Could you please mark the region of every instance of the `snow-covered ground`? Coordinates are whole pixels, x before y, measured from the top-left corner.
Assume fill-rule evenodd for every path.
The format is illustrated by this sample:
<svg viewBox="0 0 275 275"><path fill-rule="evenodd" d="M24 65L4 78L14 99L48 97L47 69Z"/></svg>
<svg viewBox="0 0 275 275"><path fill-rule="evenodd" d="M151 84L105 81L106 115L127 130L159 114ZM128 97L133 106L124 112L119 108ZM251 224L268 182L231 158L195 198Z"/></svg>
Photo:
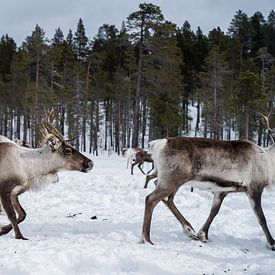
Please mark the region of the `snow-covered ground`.
<svg viewBox="0 0 275 275"><path fill-rule="evenodd" d="M244 194L229 195L225 200L219 215L215 218L209 233L210 242L203 243L189 239L182 232L181 226L161 202L156 208L153 216L151 237L155 245L139 244L143 216L145 196L153 189L153 182L149 183L148 189L143 189L145 177L136 167L134 177L126 167L126 159L115 155L107 156L91 157L95 163L94 169L88 174L73 172L60 173L60 183L50 185L38 193L26 193L21 196L21 202L27 213L27 218L20 226L22 233L30 241L15 240L13 232L0 237L0 275L47 274L62 275L81 274L208 274L275 274L275 252L268 250L265 246L265 237L250 207L248 200ZM204 222L210 209L212 197L211 193L195 190L192 194L189 187L182 187L175 200L179 208L197 231ZM275 191L264 191L263 205L270 229L275 236ZM0 216L0 224L8 222L5 216Z"/></svg>

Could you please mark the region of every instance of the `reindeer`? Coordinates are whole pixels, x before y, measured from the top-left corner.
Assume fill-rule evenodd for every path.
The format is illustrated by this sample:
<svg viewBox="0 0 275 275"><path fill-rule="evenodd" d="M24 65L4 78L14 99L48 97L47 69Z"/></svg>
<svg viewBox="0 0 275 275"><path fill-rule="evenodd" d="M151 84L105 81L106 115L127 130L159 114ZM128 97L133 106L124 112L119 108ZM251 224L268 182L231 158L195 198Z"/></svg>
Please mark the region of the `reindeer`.
<svg viewBox="0 0 275 275"><path fill-rule="evenodd" d="M127 165L126 167L128 170L129 164L132 164L134 158L137 152L141 151L143 149L139 148L122 148L121 153L122 151L122 157L128 158L127 159Z"/></svg>
<svg viewBox="0 0 275 275"><path fill-rule="evenodd" d="M34 190L47 183L58 181L57 172L63 170L72 170L84 172L89 172L93 166L93 162L75 149L66 141L57 129L47 122L43 122L42 133L45 146L41 148L33 149L22 147L10 141L0 143L0 167L1 171L0 180L0 198L2 206L11 224L0 227L0 235L6 234L14 229L16 239L26 239L22 234L18 226L26 217L26 213L20 204L18 198L19 195L29 190ZM16 212L18 216L16 218Z"/></svg>
<svg viewBox="0 0 275 275"><path fill-rule="evenodd" d="M17 138L13 141L4 136L0 135L0 143L3 142L8 142L15 143L23 147L32 148L32 146L24 140L18 139ZM1 204L0 207L0 216L3 212L2 211ZM53 181L54 183L58 181L58 178L55 178Z"/></svg>
<svg viewBox="0 0 275 275"><path fill-rule="evenodd" d="M133 170L134 166L138 164L138 167L143 174L146 175L141 166L144 162L147 162L152 163L152 168L146 173L149 174L154 168L154 163L152 158L150 154L145 150L139 150L135 155L135 159L133 164L132 162L131 169L131 175L133 175Z"/></svg>
<svg viewBox="0 0 275 275"><path fill-rule="evenodd" d="M32 145L27 142L27 141L19 139L16 138L14 142L19 145L23 147L29 148L33 148Z"/></svg>
<svg viewBox="0 0 275 275"><path fill-rule="evenodd" d="M275 143L267 148L262 148L247 140L227 141L222 141L203 138L180 137L159 140L153 143L150 151L156 167L157 183L155 190L148 195L145 200L145 208L142 232L141 242L153 244L150 237L150 230L153 211L157 204L162 200L172 213L181 224L185 233L192 238L204 242L208 242L208 231L213 220L218 213L224 199L229 193L238 192L243 192L248 196L253 210L266 237L267 243L267 247L272 250L275 250L275 242L268 228L261 204L262 193L265 187L270 186L275 182ZM206 221L197 234L190 223L184 218L174 203L174 198L178 190L184 184L188 184L194 187L214 191L214 197L209 216Z"/></svg>
<svg viewBox="0 0 275 275"><path fill-rule="evenodd" d="M23 147L32 148L31 144L28 143L24 140L19 139L17 138L13 141L8 138L4 136L0 135L0 142L12 142L17 144Z"/></svg>

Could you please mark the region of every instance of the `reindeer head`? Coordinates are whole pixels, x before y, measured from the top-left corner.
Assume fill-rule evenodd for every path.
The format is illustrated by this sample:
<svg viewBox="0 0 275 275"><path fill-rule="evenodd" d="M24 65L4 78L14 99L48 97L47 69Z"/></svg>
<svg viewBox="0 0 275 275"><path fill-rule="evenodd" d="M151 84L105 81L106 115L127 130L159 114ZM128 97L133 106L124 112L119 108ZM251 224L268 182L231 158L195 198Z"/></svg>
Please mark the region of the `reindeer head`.
<svg viewBox="0 0 275 275"><path fill-rule="evenodd" d="M63 169L68 170L73 170L85 172L89 172L93 166L93 162L78 151L65 140L63 136L52 124L48 122L44 122L41 127L40 132L42 136L42 140L41 145L45 145L50 147L52 151L60 161L64 161Z"/></svg>

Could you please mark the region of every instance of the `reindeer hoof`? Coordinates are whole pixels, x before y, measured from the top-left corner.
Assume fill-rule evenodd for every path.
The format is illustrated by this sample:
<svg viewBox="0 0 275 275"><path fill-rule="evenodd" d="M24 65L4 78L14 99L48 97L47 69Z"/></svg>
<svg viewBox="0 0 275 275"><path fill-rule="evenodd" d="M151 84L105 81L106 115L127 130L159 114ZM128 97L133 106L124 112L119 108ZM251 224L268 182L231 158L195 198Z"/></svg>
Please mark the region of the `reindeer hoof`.
<svg viewBox="0 0 275 275"><path fill-rule="evenodd" d="M208 237L207 237L205 232L201 231L199 231L197 235L199 240L202 242L204 242L204 243L208 242Z"/></svg>
<svg viewBox="0 0 275 275"><path fill-rule="evenodd" d="M273 251L275 251L275 244L267 244L267 246L266 244L267 248Z"/></svg>
<svg viewBox="0 0 275 275"><path fill-rule="evenodd" d="M184 226L183 229L185 234L189 237L194 240L198 240L198 237L195 232L192 228L188 226Z"/></svg>
<svg viewBox="0 0 275 275"><path fill-rule="evenodd" d="M198 241L199 240L198 236L194 235L190 235L189 237L193 240Z"/></svg>
<svg viewBox="0 0 275 275"><path fill-rule="evenodd" d="M15 239L24 240L28 240L30 239L23 237L25 236L19 235L21 236L16 236Z"/></svg>
<svg viewBox="0 0 275 275"><path fill-rule="evenodd" d="M149 244L154 245L154 243L149 239L145 239L144 235L142 235L140 240L139 243L142 244L148 243Z"/></svg>

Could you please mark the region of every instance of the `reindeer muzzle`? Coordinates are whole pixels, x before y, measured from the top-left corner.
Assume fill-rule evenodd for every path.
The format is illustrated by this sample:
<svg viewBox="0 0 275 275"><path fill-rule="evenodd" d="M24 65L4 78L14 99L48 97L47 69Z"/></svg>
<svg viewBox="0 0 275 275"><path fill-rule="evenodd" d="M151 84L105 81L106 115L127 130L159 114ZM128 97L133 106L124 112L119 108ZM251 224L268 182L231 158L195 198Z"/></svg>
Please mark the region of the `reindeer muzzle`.
<svg viewBox="0 0 275 275"><path fill-rule="evenodd" d="M87 173L90 171L91 171L94 165L92 160L88 160L86 163L86 168L85 168L81 171Z"/></svg>

